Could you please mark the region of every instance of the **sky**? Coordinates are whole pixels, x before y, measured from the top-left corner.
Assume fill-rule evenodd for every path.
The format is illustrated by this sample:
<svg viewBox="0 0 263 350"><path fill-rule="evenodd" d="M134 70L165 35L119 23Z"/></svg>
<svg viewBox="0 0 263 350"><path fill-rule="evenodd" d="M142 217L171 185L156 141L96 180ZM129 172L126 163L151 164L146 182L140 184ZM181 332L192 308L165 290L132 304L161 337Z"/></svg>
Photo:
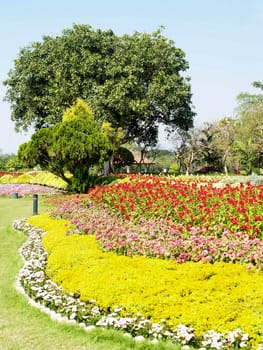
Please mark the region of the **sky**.
<svg viewBox="0 0 263 350"><path fill-rule="evenodd" d="M185 57L189 64L189 69L186 73L191 79L192 101L196 115L194 122L196 126L200 125L205 122L212 122L227 116L234 116L237 105L236 97L240 92L258 93L256 89L252 87L252 81L263 81L263 47L262 43L263 31L263 0L102 0L1 0L0 21L0 140L0 153L16 154L20 144L29 140L31 133L16 133L10 117L10 107L8 103L3 101L5 94L5 88L2 83L7 77L8 71L14 67L14 59L18 56L20 49L36 41L41 41L43 35L59 36L64 29L72 28L73 23L91 25L93 29L112 29L116 35L132 34L136 31L151 33L161 26L166 27L162 33L166 37L174 41L175 46L185 51ZM162 135L161 147L172 148Z"/></svg>

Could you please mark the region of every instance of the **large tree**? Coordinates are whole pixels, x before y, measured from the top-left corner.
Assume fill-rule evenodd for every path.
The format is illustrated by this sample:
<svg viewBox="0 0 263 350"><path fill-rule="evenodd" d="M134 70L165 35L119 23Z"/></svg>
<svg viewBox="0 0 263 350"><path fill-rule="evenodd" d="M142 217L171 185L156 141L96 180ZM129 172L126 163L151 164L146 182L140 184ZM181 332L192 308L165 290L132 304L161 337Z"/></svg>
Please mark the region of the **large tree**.
<svg viewBox="0 0 263 350"><path fill-rule="evenodd" d="M238 101L237 114L239 123L239 127L236 133L236 139L235 148L241 157L241 162L246 169L248 173L251 173L253 167L263 167L263 96L262 92L258 94L242 93L238 95L237 100ZM262 90L263 90L263 84L260 82L254 82L253 86Z"/></svg>
<svg viewBox="0 0 263 350"><path fill-rule="evenodd" d="M124 129L124 142L140 138L140 142L149 142L153 145L157 144L158 132L158 124L163 123L172 130L181 129L186 130L192 126L194 114L191 108L191 88L188 78L182 74L189 68L183 51L175 46L174 42L169 40L162 35L160 29L150 34L136 32L132 35L117 36L111 31L94 30L88 25L74 25L72 29L63 30L62 35L56 37L44 36L42 40L22 49L14 63L14 68L10 70L8 78L4 83L7 87L5 99L11 104L12 113L11 118L14 122L17 130L26 129L31 126L36 130L53 125L61 121L61 117L65 109L74 104L77 98L82 98L91 106L96 119L105 120L111 123L112 127Z"/></svg>
<svg viewBox="0 0 263 350"><path fill-rule="evenodd" d="M111 156L113 150L109 139L103 129L94 119L90 108L85 104L83 100L78 99L76 104L66 110L62 121L53 126L36 131L32 136L29 142L20 145L18 153L19 158L27 165L32 167L38 165L60 177L69 184L69 188L80 192L84 192L90 184L91 179L89 175L90 168L95 165L101 164ZM67 171L73 176L65 176Z"/></svg>
<svg viewBox="0 0 263 350"><path fill-rule="evenodd" d="M213 136L211 144L211 148L220 158L221 165L223 166L226 175L228 175L228 171L229 169L233 171L235 166L234 157L233 158L234 152L234 147L236 140L236 134L239 127L239 123L237 119L229 117L225 117L214 123L212 127L213 129Z"/></svg>

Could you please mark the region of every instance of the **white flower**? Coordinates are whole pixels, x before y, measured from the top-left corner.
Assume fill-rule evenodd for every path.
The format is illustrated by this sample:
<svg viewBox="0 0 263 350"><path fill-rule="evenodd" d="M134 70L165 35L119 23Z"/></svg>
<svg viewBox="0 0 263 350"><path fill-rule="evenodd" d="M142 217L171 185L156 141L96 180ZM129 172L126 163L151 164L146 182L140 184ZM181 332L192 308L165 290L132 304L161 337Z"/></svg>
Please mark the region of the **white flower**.
<svg viewBox="0 0 263 350"><path fill-rule="evenodd" d="M179 324L176 329L176 333L175 338L183 344L185 344L191 341L193 338L194 337L193 328L188 327L182 324Z"/></svg>
<svg viewBox="0 0 263 350"><path fill-rule="evenodd" d="M94 317L96 315L100 315L100 310L98 306L94 306L91 310L91 313Z"/></svg>
<svg viewBox="0 0 263 350"><path fill-rule="evenodd" d="M247 343L245 341L241 341L239 345L240 345L241 348L243 348L247 347Z"/></svg>
<svg viewBox="0 0 263 350"><path fill-rule="evenodd" d="M181 348L181 350L190 350L190 346L188 345L183 345Z"/></svg>
<svg viewBox="0 0 263 350"><path fill-rule="evenodd" d="M244 341L248 341L249 337L247 333L244 333L242 336L241 340Z"/></svg>
<svg viewBox="0 0 263 350"><path fill-rule="evenodd" d="M209 330L208 332L204 334L204 339L202 343L202 345L217 349L222 349L224 344L227 341L225 340L224 339L222 333L219 333L212 330Z"/></svg>
<svg viewBox="0 0 263 350"><path fill-rule="evenodd" d="M131 338L133 336L129 333L124 333L123 335L126 337Z"/></svg>
<svg viewBox="0 0 263 350"><path fill-rule="evenodd" d="M119 313L122 309L121 307L117 306L115 306L114 311L115 313Z"/></svg>
<svg viewBox="0 0 263 350"><path fill-rule="evenodd" d="M138 342L142 342L146 339L142 336L137 336L133 339Z"/></svg>
<svg viewBox="0 0 263 350"><path fill-rule="evenodd" d="M74 320L76 317L76 313L72 313L70 316L70 320Z"/></svg>

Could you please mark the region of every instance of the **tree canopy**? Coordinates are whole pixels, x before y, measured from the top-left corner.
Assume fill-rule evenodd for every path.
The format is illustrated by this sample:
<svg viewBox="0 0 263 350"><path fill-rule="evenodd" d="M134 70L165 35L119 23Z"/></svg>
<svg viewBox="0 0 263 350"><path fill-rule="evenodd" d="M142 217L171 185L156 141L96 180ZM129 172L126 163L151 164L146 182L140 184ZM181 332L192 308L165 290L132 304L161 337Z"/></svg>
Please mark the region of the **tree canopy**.
<svg viewBox="0 0 263 350"><path fill-rule="evenodd" d="M43 128L35 132L32 136L29 142L20 145L18 153L19 158L25 162L25 164L31 167L39 165L44 169L48 170L68 182L69 188L83 193L89 185L90 178L89 173L90 168L95 165L101 164L111 156L112 152L112 146L106 134L98 123L94 119L91 110L83 100L78 99L76 104L65 111L63 121L55 125L48 128ZM72 176L66 176L65 172L69 172Z"/></svg>
<svg viewBox="0 0 263 350"><path fill-rule="evenodd" d="M253 94L243 92L237 96L237 102L236 115L233 117L225 117L214 122L210 123L205 123L200 127L178 132L175 139L175 152L181 172L192 173L221 172L224 168L225 174L232 173L241 173L245 175L251 174L252 172L263 173L263 93L262 95L263 85L260 81L253 82L253 86L261 90L261 93Z"/></svg>
<svg viewBox="0 0 263 350"><path fill-rule="evenodd" d="M4 83L7 87L5 100L10 102L12 113L11 118L14 122L17 130L27 130L31 125L36 130L54 125L60 122L65 109L73 105L77 98L82 98L90 105L94 113L95 119L110 122L113 128L122 128L124 133L123 142L138 139L141 143L150 141L153 145L157 143L158 133L158 124L162 123L172 130L181 129L186 130L192 126L195 113L192 111L191 98L191 87L188 78L182 74L188 69L188 63L182 50L176 47L173 41L169 40L162 35L160 29L151 34L136 32L132 35L116 36L112 30L95 30L89 25L74 25L72 29L64 30L61 35L56 37L44 36L41 42L35 42L28 46L21 49L12 69Z"/></svg>

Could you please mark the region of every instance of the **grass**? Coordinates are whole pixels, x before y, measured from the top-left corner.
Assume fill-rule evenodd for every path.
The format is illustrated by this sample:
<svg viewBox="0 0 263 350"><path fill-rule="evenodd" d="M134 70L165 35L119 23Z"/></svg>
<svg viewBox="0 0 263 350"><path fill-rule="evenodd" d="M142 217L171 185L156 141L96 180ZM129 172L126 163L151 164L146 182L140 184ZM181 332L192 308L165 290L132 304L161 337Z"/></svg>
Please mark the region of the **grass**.
<svg viewBox="0 0 263 350"><path fill-rule="evenodd" d="M140 350L156 349L161 350L170 350L179 348L170 342L154 345L148 342L137 343L132 339L126 338L119 332L112 330L97 329L88 333L76 326L61 324L51 320L48 315L29 305L27 301L14 287L16 275L22 265L22 260L18 252L19 249L26 239L25 235L12 229L12 223L15 219L32 216L33 201L31 197L15 199L0 197L0 233L1 237L0 252L0 308L1 312L0 323L0 350L42 350L46 349L57 350L127 350L131 349ZM43 198L39 197L39 214L43 213L48 209L48 205L44 203Z"/></svg>

